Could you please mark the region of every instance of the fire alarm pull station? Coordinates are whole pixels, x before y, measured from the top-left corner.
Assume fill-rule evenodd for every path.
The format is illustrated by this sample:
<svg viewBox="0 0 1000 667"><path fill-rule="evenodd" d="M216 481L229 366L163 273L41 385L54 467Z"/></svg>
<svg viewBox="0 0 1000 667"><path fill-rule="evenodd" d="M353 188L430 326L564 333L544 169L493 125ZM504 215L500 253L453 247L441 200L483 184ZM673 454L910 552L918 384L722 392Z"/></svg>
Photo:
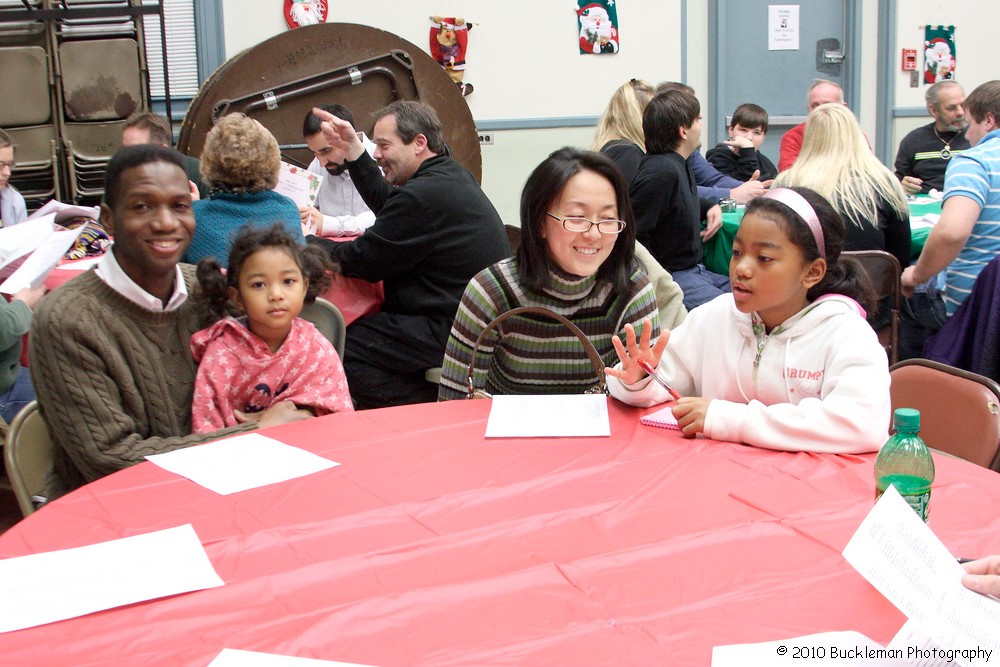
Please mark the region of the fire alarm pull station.
<svg viewBox="0 0 1000 667"><path fill-rule="evenodd" d="M916 49L902 49L902 64L901 69L904 71L915 71L917 68L917 53Z"/></svg>

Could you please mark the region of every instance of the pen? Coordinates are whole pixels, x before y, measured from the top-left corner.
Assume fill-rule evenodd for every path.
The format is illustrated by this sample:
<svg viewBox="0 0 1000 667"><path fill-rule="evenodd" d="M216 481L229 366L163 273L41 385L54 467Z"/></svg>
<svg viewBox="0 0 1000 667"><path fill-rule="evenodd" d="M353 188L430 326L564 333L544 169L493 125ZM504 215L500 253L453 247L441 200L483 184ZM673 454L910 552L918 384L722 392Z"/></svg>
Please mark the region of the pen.
<svg viewBox="0 0 1000 667"><path fill-rule="evenodd" d="M672 397L676 400L680 399L681 395L669 385L647 361L643 360L638 360L638 365L658 383L667 390Z"/></svg>

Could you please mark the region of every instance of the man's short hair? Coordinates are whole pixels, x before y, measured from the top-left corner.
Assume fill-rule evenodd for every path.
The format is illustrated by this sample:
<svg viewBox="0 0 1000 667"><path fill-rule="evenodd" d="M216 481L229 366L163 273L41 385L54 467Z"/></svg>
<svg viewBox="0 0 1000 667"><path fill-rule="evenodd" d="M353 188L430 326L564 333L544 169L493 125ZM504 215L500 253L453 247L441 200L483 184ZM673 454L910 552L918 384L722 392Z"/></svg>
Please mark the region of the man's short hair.
<svg viewBox="0 0 1000 667"><path fill-rule="evenodd" d="M740 125L742 127L748 129L755 129L760 128L766 135L769 125L769 118L766 110L758 105L750 103L744 103L737 107L732 116L730 124L730 128Z"/></svg>
<svg viewBox="0 0 1000 667"><path fill-rule="evenodd" d="M656 94L644 110L642 126L645 138L646 152L650 154L662 154L674 151L681 143L680 131L681 127L691 127L700 114L700 104L695 96L683 90L676 89Z"/></svg>
<svg viewBox="0 0 1000 667"><path fill-rule="evenodd" d="M838 82L820 78L815 78L807 91L810 93L816 88L822 85L828 85L834 87L840 91L841 102L843 102L843 88Z"/></svg>
<svg viewBox="0 0 1000 667"><path fill-rule="evenodd" d="M169 122L165 117L155 114L147 112L140 112L130 117L126 122L123 129L137 128L136 129L148 131L149 135L149 142L159 144L166 146L172 146L172 129Z"/></svg>
<svg viewBox="0 0 1000 667"><path fill-rule="evenodd" d="M14 146L13 140L11 136L6 132L0 129L0 148L5 148Z"/></svg>
<svg viewBox="0 0 1000 667"><path fill-rule="evenodd" d="M925 93L925 100L928 107L934 107L935 109L939 109L940 99L940 94L945 87L952 86L956 86L960 85L957 81L949 80L940 81L928 87Z"/></svg>
<svg viewBox="0 0 1000 667"><path fill-rule="evenodd" d="M426 138L428 148L435 154L445 154L448 150L444 140L442 126L434 108L424 103L407 100L401 100L392 103L374 113L374 119L376 123L383 118L389 116L395 116L398 135L405 144L411 144L418 134L423 134Z"/></svg>
<svg viewBox="0 0 1000 667"><path fill-rule="evenodd" d="M655 94L658 94L673 90L681 90L695 96L695 90L690 86L681 82L669 81L665 81L658 84L655 90Z"/></svg>
<svg viewBox="0 0 1000 667"><path fill-rule="evenodd" d="M322 129L321 127L322 119L310 110L306 115L303 122L303 128L302 133L303 137L309 137L319 133ZM320 109L327 112L336 117L346 121L354 126L354 119L352 113L344 106L340 104L322 104L316 106Z"/></svg>
<svg viewBox="0 0 1000 667"><path fill-rule="evenodd" d="M184 171L184 156L175 149L163 145L150 143L123 147L114 154L108 163L105 172L105 190L104 201L110 207L112 211L116 211L120 196L120 182L123 172L129 169L156 162L164 162L174 164Z"/></svg>
<svg viewBox="0 0 1000 667"><path fill-rule="evenodd" d="M994 80L982 84L966 97L964 104L965 111L978 123L984 121L987 113L993 114L995 121L1000 124L1000 80Z"/></svg>

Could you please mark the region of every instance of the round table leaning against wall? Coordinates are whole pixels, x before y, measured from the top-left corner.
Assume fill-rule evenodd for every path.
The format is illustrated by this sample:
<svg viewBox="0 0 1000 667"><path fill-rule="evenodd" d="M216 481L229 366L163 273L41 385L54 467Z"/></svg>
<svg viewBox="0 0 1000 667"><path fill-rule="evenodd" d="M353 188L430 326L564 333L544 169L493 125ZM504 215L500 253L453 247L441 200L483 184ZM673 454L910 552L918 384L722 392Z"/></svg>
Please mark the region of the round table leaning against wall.
<svg viewBox="0 0 1000 667"><path fill-rule="evenodd" d="M372 665L709 665L713 645L776 640L829 630L856 630L885 645L905 618L843 560L840 552L873 504L872 455L844 456L781 452L704 439L684 440L677 431L639 425L640 410L610 400L611 438L484 439L490 401L456 401L334 415L271 429L265 434L337 461L342 466L288 482L222 497L147 462L112 475L52 503L0 536L0 558L77 546L192 523L225 586L124 607L0 636L0 653L10 665L207 665L224 647ZM956 459L938 457L929 524L956 556L1000 553L1000 475Z"/></svg>

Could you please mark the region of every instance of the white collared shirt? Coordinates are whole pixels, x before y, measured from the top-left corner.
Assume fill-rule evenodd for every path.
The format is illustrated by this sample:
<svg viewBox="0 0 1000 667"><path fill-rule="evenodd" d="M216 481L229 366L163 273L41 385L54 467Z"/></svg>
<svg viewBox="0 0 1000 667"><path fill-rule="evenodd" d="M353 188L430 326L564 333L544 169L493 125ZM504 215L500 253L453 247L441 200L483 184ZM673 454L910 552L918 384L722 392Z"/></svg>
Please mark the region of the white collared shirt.
<svg viewBox="0 0 1000 667"><path fill-rule="evenodd" d="M176 272L174 290L166 305L158 298L152 295L135 283L123 270L114 255L112 246L104 255L96 266L95 270L99 278L115 291L141 307L154 312L164 312L176 310L187 301L188 294L183 275L179 266L174 267Z"/></svg>
<svg viewBox="0 0 1000 667"><path fill-rule="evenodd" d="M322 236L352 236L361 234L374 223L376 215L371 212L361 196L357 191L347 171L335 176L328 173L320 164L315 157L308 167L307 171L324 176L317 196L316 207L323 216ZM376 145L363 133L359 132L359 137L369 155L373 155Z"/></svg>

